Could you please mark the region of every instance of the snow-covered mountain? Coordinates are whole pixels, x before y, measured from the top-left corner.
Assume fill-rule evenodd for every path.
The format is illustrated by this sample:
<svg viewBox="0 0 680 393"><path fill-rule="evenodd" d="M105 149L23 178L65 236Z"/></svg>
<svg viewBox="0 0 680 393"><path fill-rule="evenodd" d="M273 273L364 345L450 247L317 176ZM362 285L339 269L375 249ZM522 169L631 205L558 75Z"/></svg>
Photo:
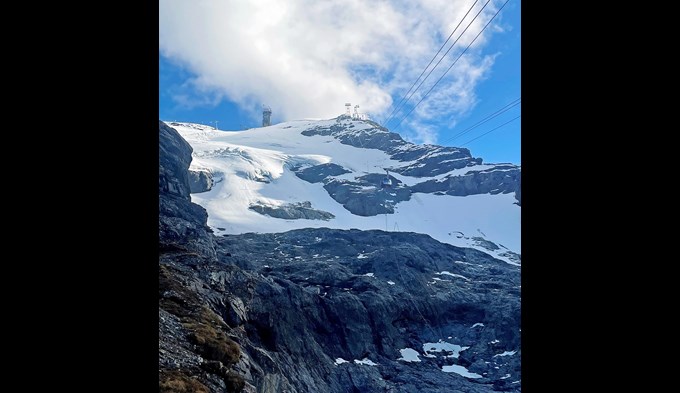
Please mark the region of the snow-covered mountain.
<svg viewBox="0 0 680 393"><path fill-rule="evenodd" d="M159 279L159 392L175 392L180 385L191 391L230 392L368 392L421 393L522 391L521 268L509 253L500 260L488 233L478 236L454 233L448 241L470 242L476 249L445 244L427 235L403 231L309 228L273 233L226 235L214 225L232 225L234 233L254 226L267 233L293 225L371 225L371 219L386 217L401 223L405 204L430 197L443 202L416 204L406 217L414 221L434 216L442 222L452 211L468 215L482 226L484 211L465 212L459 201L482 197L486 208L496 202L497 213L520 206L502 200L513 192L493 193L519 186L519 167L500 165L480 168L481 162L462 149L412 145L382 129L342 120L333 123L318 122L297 128L274 128L235 133L218 132L187 124L181 126L199 148L194 151L176 130L163 123L159 124ZM353 161L367 156L374 159L378 152L388 154L394 188L385 191L376 187L384 178L380 171L365 174ZM190 201L199 199L221 218L213 223L216 235L209 229L207 210ZM195 172L189 171L193 156L203 156ZM271 133L269 139L247 140L266 131ZM442 228L422 226L431 233ZM227 195L231 192L244 192L236 197Z"/></svg>
<svg viewBox="0 0 680 393"><path fill-rule="evenodd" d="M425 233L442 242L481 250L509 263L519 265L521 249L520 167L510 164L484 164L480 158L473 158L468 149L442 146L412 144L374 122L342 116L328 120L299 120L243 131L219 131L201 124L169 122L193 148L191 167L192 201L204 207L208 213L208 224L217 235L253 232L282 232L298 228L376 229ZM386 178L386 169L393 187L383 188L382 183Z"/></svg>

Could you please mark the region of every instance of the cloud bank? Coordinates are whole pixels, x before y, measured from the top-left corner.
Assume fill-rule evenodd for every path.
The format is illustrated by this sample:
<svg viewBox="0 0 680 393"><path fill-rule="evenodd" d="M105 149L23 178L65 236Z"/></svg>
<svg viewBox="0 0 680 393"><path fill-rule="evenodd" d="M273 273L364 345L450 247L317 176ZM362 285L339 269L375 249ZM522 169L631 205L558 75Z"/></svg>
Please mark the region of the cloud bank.
<svg viewBox="0 0 680 393"><path fill-rule="evenodd" d="M421 72L475 0L423 0L419 1L351 0L192 0L160 0L159 15L160 54L195 75L174 91L172 95L179 106L214 105L226 97L257 118L261 116L260 103L271 105L276 118L282 121L304 118L331 118L343 113L345 101L357 105L373 119L383 121ZM436 129L426 123L434 119L452 123L476 104L475 87L493 66L494 54L484 54L482 50L493 32L501 30L495 19L492 28L488 28L432 92L400 127L399 131L417 142L436 142ZM502 3L492 0L405 108L407 112L434 83L487 22ZM479 0L442 52L446 50L487 0Z"/></svg>

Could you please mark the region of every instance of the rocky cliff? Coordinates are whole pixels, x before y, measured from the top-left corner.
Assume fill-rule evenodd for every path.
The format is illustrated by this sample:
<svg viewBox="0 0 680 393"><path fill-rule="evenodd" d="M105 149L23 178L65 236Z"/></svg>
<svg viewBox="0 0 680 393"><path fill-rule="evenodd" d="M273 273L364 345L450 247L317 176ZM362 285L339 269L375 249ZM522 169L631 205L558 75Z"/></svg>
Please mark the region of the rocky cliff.
<svg viewBox="0 0 680 393"><path fill-rule="evenodd" d="M521 390L520 350L520 268L495 259L480 251L443 244L426 235L402 232L319 229L302 229L281 233L214 236L206 225L206 211L190 202L188 169L192 148L172 129L160 123L159 212L159 383L161 392L224 392L239 391L264 393L301 392L471 392L516 391Z"/></svg>

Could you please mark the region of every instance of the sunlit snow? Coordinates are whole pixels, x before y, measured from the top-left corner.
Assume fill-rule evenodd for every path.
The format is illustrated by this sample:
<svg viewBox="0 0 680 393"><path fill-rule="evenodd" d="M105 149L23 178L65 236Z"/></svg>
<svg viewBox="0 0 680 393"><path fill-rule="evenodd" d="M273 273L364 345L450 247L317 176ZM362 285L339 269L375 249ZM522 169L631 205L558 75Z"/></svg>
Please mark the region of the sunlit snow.
<svg viewBox="0 0 680 393"><path fill-rule="evenodd" d="M452 372L468 378L482 378L482 376L478 374L474 373L468 371L468 369L462 366L458 365L451 365L447 366L442 366L442 371L447 372Z"/></svg>
<svg viewBox="0 0 680 393"><path fill-rule="evenodd" d="M401 357L396 360L399 360L409 362L418 362L422 361L419 358L419 353L415 350L411 348L407 348L403 349L400 349Z"/></svg>
<svg viewBox="0 0 680 393"><path fill-rule="evenodd" d="M319 126L326 127L336 124L335 119L314 121L308 120L290 121L263 128L257 128L244 131L216 131L209 126L187 123L170 123L193 147L191 169L212 171L215 183L210 191L192 194L192 201L204 207L208 212L208 224L217 235L253 232L280 232L301 228L376 229L425 233L442 242L458 246L472 247L512 264L518 263L500 254L508 250L521 254L520 234L521 212L512 193L492 195L488 194L470 195L465 197L414 193L410 200L397 203L395 214L365 217L354 215L333 199L323 187L323 183L310 183L299 178L290 169L295 166L310 166L332 162L353 172L340 176L349 179L369 173L384 173L383 168L403 166L409 164L391 159L387 153L376 149L359 148L343 144L332 136L304 136L301 131ZM336 217L327 221L302 219L288 220L262 215L248 208L251 204L260 203L274 206L309 201L314 209L331 213ZM414 184L434 179L463 175L469 171L487 169L494 165L484 164L455 170L439 176L418 178L389 173L406 184ZM471 239L482 234L488 240L505 247L495 251L486 250ZM354 132L371 128L370 124L357 120L352 122ZM356 258L366 258L363 253Z"/></svg>

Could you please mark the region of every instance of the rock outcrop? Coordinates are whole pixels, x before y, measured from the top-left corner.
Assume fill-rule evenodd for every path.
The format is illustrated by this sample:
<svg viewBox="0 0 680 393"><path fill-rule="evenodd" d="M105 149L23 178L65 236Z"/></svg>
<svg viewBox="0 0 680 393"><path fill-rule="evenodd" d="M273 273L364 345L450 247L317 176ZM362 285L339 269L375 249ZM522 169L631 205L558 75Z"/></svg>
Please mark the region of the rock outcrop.
<svg viewBox="0 0 680 393"><path fill-rule="evenodd" d="M190 189L191 193L198 193L205 192L211 190L214 183L212 173L208 171L193 170L189 170L189 181Z"/></svg>
<svg viewBox="0 0 680 393"><path fill-rule="evenodd" d="M250 209L264 215L284 219L298 219L321 220L329 220L335 217L334 215L328 212L316 209L313 208L311 202L305 200L304 202L292 203L275 206L260 202L252 204L249 208Z"/></svg>
<svg viewBox="0 0 680 393"><path fill-rule="evenodd" d="M192 251L211 256L215 256L212 231L207 225L207 214L204 208L191 202L188 170L191 160L192 147L174 130L160 121L159 131L159 249L164 250L183 250Z"/></svg>
<svg viewBox="0 0 680 393"><path fill-rule="evenodd" d="M441 180L432 180L416 184L410 188L412 192L430 193L439 192L443 192L449 195L462 196L490 193L490 194L509 193L516 192L519 188L519 183L521 175L519 168L513 165L498 165L493 168L480 171L470 171L463 175L455 176L446 176Z"/></svg>

